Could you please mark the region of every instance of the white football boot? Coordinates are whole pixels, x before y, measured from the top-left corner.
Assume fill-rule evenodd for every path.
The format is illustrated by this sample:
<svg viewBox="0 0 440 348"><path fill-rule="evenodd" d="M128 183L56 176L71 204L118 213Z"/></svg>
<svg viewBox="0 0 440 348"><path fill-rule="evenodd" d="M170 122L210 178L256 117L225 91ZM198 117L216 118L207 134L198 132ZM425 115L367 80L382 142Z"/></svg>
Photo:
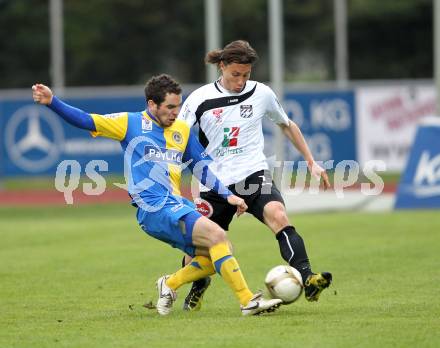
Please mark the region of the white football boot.
<svg viewBox="0 0 440 348"><path fill-rule="evenodd" d="M177 297L177 293L166 285L166 280L170 276L166 275L158 279L156 283L156 288L157 286L159 296L156 307L157 311L160 315L167 315L171 312L173 304Z"/></svg>
<svg viewBox="0 0 440 348"><path fill-rule="evenodd" d="M281 299L266 299L262 297L262 293L260 291L254 295L246 306L241 306L242 316L254 315L258 315L267 312L273 312L281 305L282 301Z"/></svg>

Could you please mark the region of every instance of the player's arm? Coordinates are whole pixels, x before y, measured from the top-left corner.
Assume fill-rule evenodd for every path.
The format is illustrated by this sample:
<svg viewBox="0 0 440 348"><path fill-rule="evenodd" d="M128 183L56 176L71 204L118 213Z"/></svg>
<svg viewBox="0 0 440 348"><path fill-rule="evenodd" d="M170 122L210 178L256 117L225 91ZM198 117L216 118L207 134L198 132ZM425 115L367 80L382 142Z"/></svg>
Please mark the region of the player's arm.
<svg viewBox="0 0 440 348"><path fill-rule="evenodd" d="M227 200L229 204L237 206L237 216L239 216L247 210L247 206L243 199L235 195L226 187L223 184L212 172L209 168L209 165L212 161L211 157L207 155L203 147L191 131L185 153L183 156L183 161L188 164L189 168L195 177L205 186L219 194L222 197Z"/></svg>
<svg viewBox="0 0 440 348"><path fill-rule="evenodd" d="M318 179L321 178L323 179L324 190L331 187L326 171L316 163L310 150L299 127L291 120L287 116L272 90L268 89L266 96L267 113L269 118L279 126L284 134L301 154L306 161L311 174Z"/></svg>
<svg viewBox="0 0 440 348"><path fill-rule="evenodd" d="M33 100L40 104L45 105L55 112L67 122L76 127L90 131L93 136L102 136L121 141L125 136L127 130L128 118L127 113L108 115L89 114L82 110L74 107L64 102L52 94L53 93L50 88L42 84L35 84L32 88L33 96Z"/></svg>
<svg viewBox="0 0 440 348"><path fill-rule="evenodd" d="M295 147L302 155L305 160L309 163L315 162L312 154L299 127L296 124L296 123L288 119L286 124L282 123L278 124L284 134L291 142Z"/></svg>
<svg viewBox="0 0 440 348"><path fill-rule="evenodd" d="M325 190L331 187L328 176L325 170L321 166L316 163L310 150L307 144L301 131L294 121L288 120L286 124L279 124L279 125L283 132L296 148L302 155L307 162L309 170L312 175L318 179L322 177Z"/></svg>
<svg viewBox="0 0 440 348"><path fill-rule="evenodd" d="M32 86L33 100L38 103L47 106L61 117L67 122L75 127L91 131L96 131L95 125L92 118L90 114L87 113L82 110L75 108L65 103L53 95L53 94L50 88L42 84L36 84Z"/></svg>

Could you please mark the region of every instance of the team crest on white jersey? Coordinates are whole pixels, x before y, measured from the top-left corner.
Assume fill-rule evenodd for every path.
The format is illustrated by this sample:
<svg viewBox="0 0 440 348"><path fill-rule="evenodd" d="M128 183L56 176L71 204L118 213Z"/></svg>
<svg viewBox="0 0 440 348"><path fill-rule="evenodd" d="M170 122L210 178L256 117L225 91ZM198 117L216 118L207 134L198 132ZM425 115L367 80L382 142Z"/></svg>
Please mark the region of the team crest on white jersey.
<svg viewBox="0 0 440 348"><path fill-rule="evenodd" d="M251 118L253 115L253 110L252 105L240 105L240 117L245 118Z"/></svg>
<svg viewBox="0 0 440 348"><path fill-rule="evenodd" d="M152 121L144 118L142 118L142 132L145 133L152 130Z"/></svg>

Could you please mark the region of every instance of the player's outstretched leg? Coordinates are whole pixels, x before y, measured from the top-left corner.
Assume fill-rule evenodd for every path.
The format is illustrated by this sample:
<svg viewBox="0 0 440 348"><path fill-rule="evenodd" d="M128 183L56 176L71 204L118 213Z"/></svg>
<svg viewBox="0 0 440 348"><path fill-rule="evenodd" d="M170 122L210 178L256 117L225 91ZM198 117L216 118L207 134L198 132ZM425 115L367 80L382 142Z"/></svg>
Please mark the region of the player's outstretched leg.
<svg viewBox="0 0 440 348"><path fill-rule="evenodd" d="M166 275L159 278L156 283L157 288L158 292L158 300L156 306L157 312L161 315L167 315L171 312L173 304L177 297L177 293L166 284L166 280L170 277Z"/></svg>
<svg viewBox="0 0 440 348"><path fill-rule="evenodd" d="M311 302L318 301L320 295L323 290L329 287L332 281L332 274L328 272L324 272L320 273L309 275L304 284L305 285L304 290L306 299Z"/></svg>
<svg viewBox="0 0 440 348"><path fill-rule="evenodd" d="M157 286L159 294L159 298L157 304L157 310L159 314L164 315L169 314L173 303L176 297L176 290L183 285L200 279L216 273L215 271L210 258L203 256L195 256L189 264L171 275L162 277L157 282Z"/></svg>
<svg viewBox="0 0 440 348"><path fill-rule="evenodd" d="M289 265L297 269L301 274L305 289L305 296L308 301L318 301L320 295L323 290L329 287L332 281L332 276L330 272L314 273L312 272L310 264L303 239L297 232L293 226L287 226L280 230L276 235L280 248L280 252L284 260L289 263Z"/></svg>
<svg viewBox="0 0 440 348"><path fill-rule="evenodd" d="M201 216L196 221L192 229L192 242L196 248L196 254L205 250L208 252L212 266L212 270L219 274L239 300L241 310L244 315L253 315L264 312L270 312L275 310L283 302L279 299L275 299L267 300L262 298L260 294L253 294L248 287L237 261L232 254L225 232L220 226L205 217ZM208 274L193 280L192 281L208 276Z"/></svg>
<svg viewBox="0 0 440 348"><path fill-rule="evenodd" d="M242 314L246 316L251 315L257 315L266 312L273 312L280 306L282 301L279 299L264 299L261 293L253 294L249 289L238 264L237 260L232 255L227 242L222 242L210 247L209 252L216 271L231 288L239 300Z"/></svg>

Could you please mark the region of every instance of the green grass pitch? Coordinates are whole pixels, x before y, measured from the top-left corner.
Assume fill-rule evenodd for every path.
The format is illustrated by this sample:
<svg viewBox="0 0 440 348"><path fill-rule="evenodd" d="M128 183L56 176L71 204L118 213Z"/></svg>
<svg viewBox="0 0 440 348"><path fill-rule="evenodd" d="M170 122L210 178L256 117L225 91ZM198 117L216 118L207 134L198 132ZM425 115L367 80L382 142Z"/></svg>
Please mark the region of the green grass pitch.
<svg viewBox="0 0 440 348"><path fill-rule="evenodd" d="M99 205L66 207L0 208L0 347L264 347L440 347L440 216L438 211L427 212L308 214L290 216L305 240L314 269L333 271L334 284L323 293L318 303L308 303L303 298L290 306L282 306L275 314L256 317L242 317L236 298L216 275L200 312L186 313L181 308L188 286L181 288L174 310L168 317L161 317L141 305L150 300L156 301L155 281L161 275L172 272L180 266L181 252L152 239L142 232L135 221L135 210L126 204ZM255 219L246 216L234 221L229 235L235 247L235 254L252 290L262 289L264 276L271 267L282 263L274 237Z"/></svg>

